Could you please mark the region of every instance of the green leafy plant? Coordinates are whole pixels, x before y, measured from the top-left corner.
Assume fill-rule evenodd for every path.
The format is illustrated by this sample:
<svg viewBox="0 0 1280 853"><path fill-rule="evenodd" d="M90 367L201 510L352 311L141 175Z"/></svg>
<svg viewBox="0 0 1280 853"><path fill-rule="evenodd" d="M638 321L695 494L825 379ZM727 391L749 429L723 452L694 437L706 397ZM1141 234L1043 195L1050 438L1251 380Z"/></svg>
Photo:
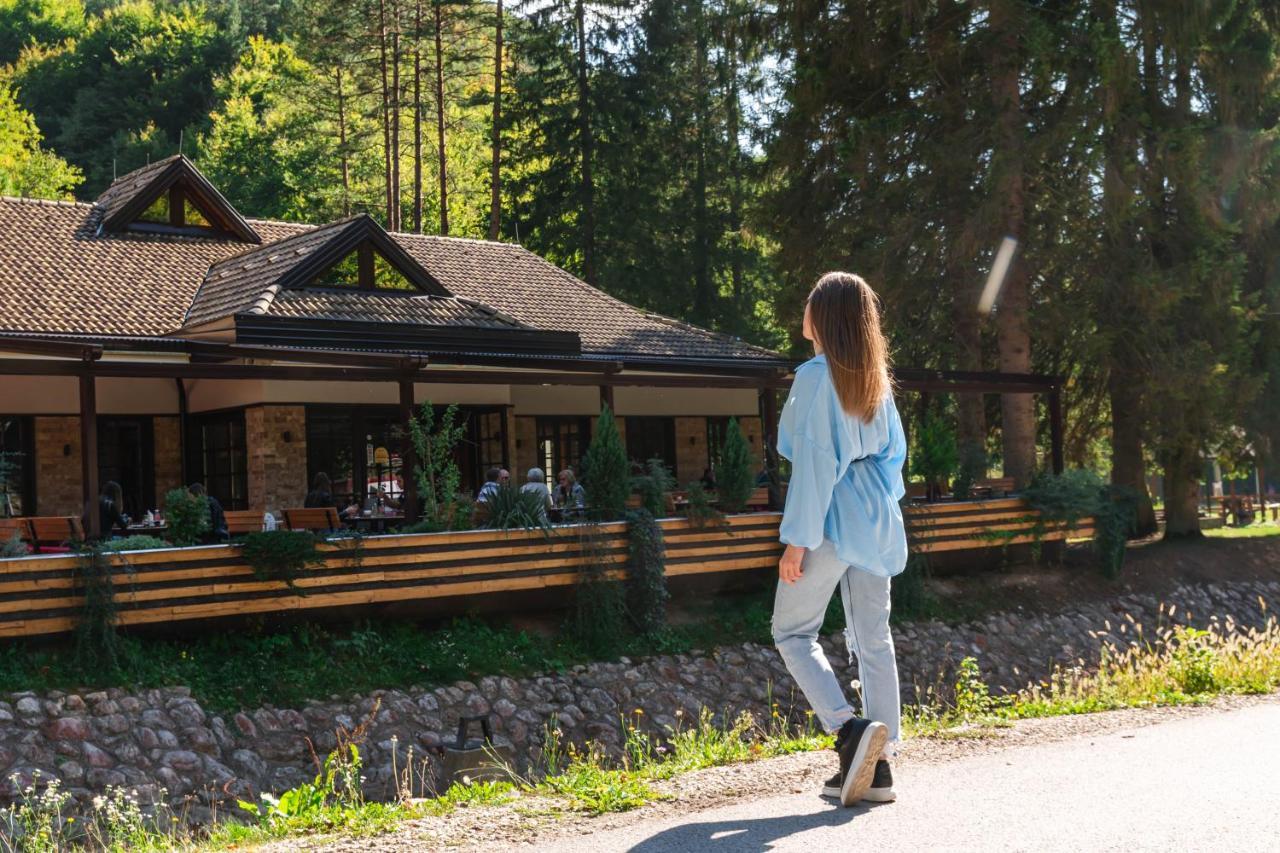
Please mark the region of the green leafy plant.
<svg viewBox="0 0 1280 853"><path fill-rule="evenodd" d="M121 644L116 628L118 618L110 553L99 543L82 543L76 573L76 585L84 598L75 631L76 659L80 666L87 669L105 669L116 671L119 667Z"/></svg>
<svg viewBox="0 0 1280 853"><path fill-rule="evenodd" d="M687 501L686 514L692 526L699 529L724 524L724 514L712 503L711 498L700 481L694 481L686 485Z"/></svg>
<svg viewBox="0 0 1280 853"><path fill-rule="evenodd" d="M646 462L644 473L631 478L631 489L640 495L642 506L656 519L667 515L667 494L675 488L676 480L662 459L654 457Z"/></svg>
<svg viewBox="0 0 1280 853"><path fill-rule="evenodd" d="M574 609L572 618L571 633L584 649L593 654L609 657L618 646L625 635L626 622L625 590L622 583L609 575L620 567L611 559L609 538L601 532L598 523L588 522L577 527L580 547L584 559L579 568L577 581L574 587Z"/></svg>
<svg viewBox="0 0 1280 853"><path fill-rule="evenodd" d="M204 497L191 494L186 488L177 488L166 493L163 507L168 527L167 538L175 546L188 546L198 544L210 529L210 515L208 503Z"/></svg>
<svg viewBox="0 0 1280 853"><path fill-rule="evenodd" d="M1109 577L1118 577L1123 567L1127 540L1136 527L1137 501L1132 492L1106 484L1096 473L1082 469L1071 469L1060 474L1042 473L1022 492L1029 506L1040 514L1039 530L1042 534L1044 522L1058 522L1074 529L1083 519L1093 518L1095 530L1093 543L1100 570Z"/></svg>
<svg viewBox="0 0 1280 853"><path fill-rule="evenodd" d="M241 554L258 579L282 581L291 588L295 588L295 581L310 566L323 564L324 558L317 548L318 538L309 531L274 530L249 533L240 543Z"/></svg>
<svg viewBox="0 0 1280 853"><path fill-rule="evenodd" d="M716 473L718 493L722 510L726 512L740 512L745 508L755 487L754 464L749 445L735 417L729 419Z"/></svg>
<svg viewBox="0 0 1280 853"><path fill-rule="evenodd" d="M973 487L978 480L986 476L989 462L986 451L981 445L974 443L968 443L960 448L958 466L951 485L952 496L957 500L968 500L972 495Z"/></svg>
<svg viewBox="0 0 1280 853"><path fill-rule="evenodd" d="M666 627L666 603L669 598L665 568L665 545L661 526L646 508L629 511L627 518L628 552L627 605L632 625L641 634L656 635Z"/></svg>
<svg viewBox="0 0 1280 853"><path fill-rule="evenodd" d="M416 475L419 487L422 517L434 521L446 530L456 529L461 517L466 515L457 499L461 477L454 454L455 448L465 435L466 425L458 421L458 406L451 403L437 419L434 406L428 400L409 422L410 437L417 455Z"/></svg>
<svg viewBox="0 0 1280 853"><path fill-rule="evenodd" d="M584 481L590 517L598 521L611 521L623 518L630 489L629 463L615 419L607 404L602 410L584 460Z"/></svg>
<svg viewBox="0 0 1280 853"><path fill-rule="evenodd" d="M911 473L925 479L931 500L937 498L946 488L948 482L957 469L959 461L955 432L950 423L943 415L931 412L925 416L914 437L916 445L915 452L911 457Z"/></svg>
<svg viewBox="0 0 1280 853"><path fill-rule="evenodd" d="M0 558L9 558L25 556L29 554L30 550L17 531L14 531L9 538L0 542Z"/></svg>
<svg viewBox="0 0 1280 853"><path fill-rule="evenodd" d="M492 491L487 501L489 505L489 514L486 526L495 529L512 529L541 530L548 534L553 530L547 516L544 499L541 493L529 491L527 492L508 484L500 486Z"/></svg>
<svg viewBox="0 0 1280 853"><path fill-rule="evenodd" d="M150 550L166 548L170 547L170 543L156 537L145 535L133 535L125 537L104 541L102 545L103 550L113 552Z"/></svg>
<svg viewBox="0 0 1280 853"><path fill-rule="evenodd" d="M305 782L277 796L266 793L260 794L260 803L236 801L240 809L258 820L265 830L272 830L281 824L306 824L323 815L327 807L335 804L358 806L361 802L359 779L362 762L356 743L344 743L326 757L318 773L311 782Z"/></svg>

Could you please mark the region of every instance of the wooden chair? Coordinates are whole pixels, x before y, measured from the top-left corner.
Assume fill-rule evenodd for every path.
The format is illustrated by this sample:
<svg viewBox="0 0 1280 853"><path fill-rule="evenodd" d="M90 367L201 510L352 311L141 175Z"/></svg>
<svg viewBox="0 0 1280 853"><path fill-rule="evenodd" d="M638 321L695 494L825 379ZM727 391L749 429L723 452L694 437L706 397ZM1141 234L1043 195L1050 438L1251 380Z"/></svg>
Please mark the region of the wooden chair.
<svg viewBox="0 0 1280 853"><path fill-rule="evenodd" d="M910 500L926 500L928 497L928 484L921 482L911 482L906 484L906 497Z"/></svg>
<svg viewBox="0 0 1280 853"><path fill-rule="evenodd" d="M290 508L284 509L285 525L289 530L307 530L317 532L333 532L341 529L342 525L336 509L332 507L323 507L319 508Z"/></svg>
<svg viewBox="0 0 1280 853"><path fill-rule="evenodd" d="M33 537L29 519L24 517L16 518L0 518L0 544L8 543L17 533L18 539L29 547L33 546Z"/></svg>
<svg viewBox="0 0 1280 853"><path fill-rule="evenodd" d="M32 517L28 519L32 533L32 540L38 552L63 552L71 550L68 543L85 541L83 525L80 518L73 516L52 516L50 517Z"/></svg>
<svg viewBox="0 0 1280 853"><path fill-rule="evenodd" d="M748 499L747 504L747 509L765 509L769 507L769 491L768 487L758 487L753 490Z"/></svg>
<svg viewBox="0 0 1280 853"><path fill-rule="evenodd" d="M263 520L263 513L256 510L233 510L224 512L229 536L241 535L262 530Z"/></svg>

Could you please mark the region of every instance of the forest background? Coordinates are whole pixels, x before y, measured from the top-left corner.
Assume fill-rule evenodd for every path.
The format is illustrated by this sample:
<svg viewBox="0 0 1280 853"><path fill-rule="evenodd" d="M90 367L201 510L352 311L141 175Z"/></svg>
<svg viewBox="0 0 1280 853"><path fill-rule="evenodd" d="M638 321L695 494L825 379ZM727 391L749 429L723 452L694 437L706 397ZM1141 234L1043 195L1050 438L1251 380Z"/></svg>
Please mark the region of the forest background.
<svg viewBox="0 0 1280 853"><path fill-rule="evenodd" d="M1210 459L1232 474L1271 464L1280 429L1280 5L1266 0L776 0L234 0L227 2L0 0L0 193L91 200L117 175L182 150L249 216L321 223L363 211L395 230L515 241L634 305L804 355L797 329L807 287L827 268L860 271L880 293L900 366L1029 372L1066 376L1066 459L1140 493L1143 524L1152 524L1147 474L1161 474L1170 535L1196 532L1196 497ZM1047 438L1041 400L972 395L910 399L903 409L916 424L946 418L961 454L1026 482L1043 463ZM994 313L976 310L983 279L1006 234L1019 246Z"/></svg>

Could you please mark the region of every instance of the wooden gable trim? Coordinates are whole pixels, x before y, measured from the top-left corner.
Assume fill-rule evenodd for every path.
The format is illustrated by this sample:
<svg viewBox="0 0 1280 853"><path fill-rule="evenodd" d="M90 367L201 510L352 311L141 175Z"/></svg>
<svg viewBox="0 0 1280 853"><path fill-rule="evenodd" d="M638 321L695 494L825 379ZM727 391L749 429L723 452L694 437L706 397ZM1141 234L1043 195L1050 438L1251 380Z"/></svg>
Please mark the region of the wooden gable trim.
<svg viewBox="0 0 1280 853"><path fill-rule="evenodd" d="M426 270L368 215L362 215L357 217L282 275L277 283L283 289L304 289L313 286L313 280L355 251L359 253L360 292L373 292L373 251L361 251L363 246L377 251L416 287L424 294L449 297L454 295ZM349 288L333 288L349 293Z"/></svg>
<svg viewBox="0 0 1280 853"><path fill-rule="evenodd" d="M187 228L182 204L174 204L176 195L188 200L204 214L216 231L220 231L242 241L257 244L262 243L262 239L221 193L184 157L180 157L162 171L114 214L103 221L103 227L110 231L121 231L138 224L138 217L165 193L169 193L170 205L170 222L164 228Z"/></svg>

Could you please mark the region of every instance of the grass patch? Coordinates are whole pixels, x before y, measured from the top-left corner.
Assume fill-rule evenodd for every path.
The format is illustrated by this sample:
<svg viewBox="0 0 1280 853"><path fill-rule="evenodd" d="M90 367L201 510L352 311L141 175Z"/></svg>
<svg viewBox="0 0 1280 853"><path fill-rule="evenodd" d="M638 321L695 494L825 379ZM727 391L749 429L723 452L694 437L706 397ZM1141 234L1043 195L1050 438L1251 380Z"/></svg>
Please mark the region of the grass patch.
<svg viewBox="0 0 1280 853"><path fill-rule="evenodd" d="M1280 523L1274 522L1259 522L1241 527L1221 527L1203 531L1207 538L1223 539L1262 538L1276 536L1280 536Z"/></svg>

